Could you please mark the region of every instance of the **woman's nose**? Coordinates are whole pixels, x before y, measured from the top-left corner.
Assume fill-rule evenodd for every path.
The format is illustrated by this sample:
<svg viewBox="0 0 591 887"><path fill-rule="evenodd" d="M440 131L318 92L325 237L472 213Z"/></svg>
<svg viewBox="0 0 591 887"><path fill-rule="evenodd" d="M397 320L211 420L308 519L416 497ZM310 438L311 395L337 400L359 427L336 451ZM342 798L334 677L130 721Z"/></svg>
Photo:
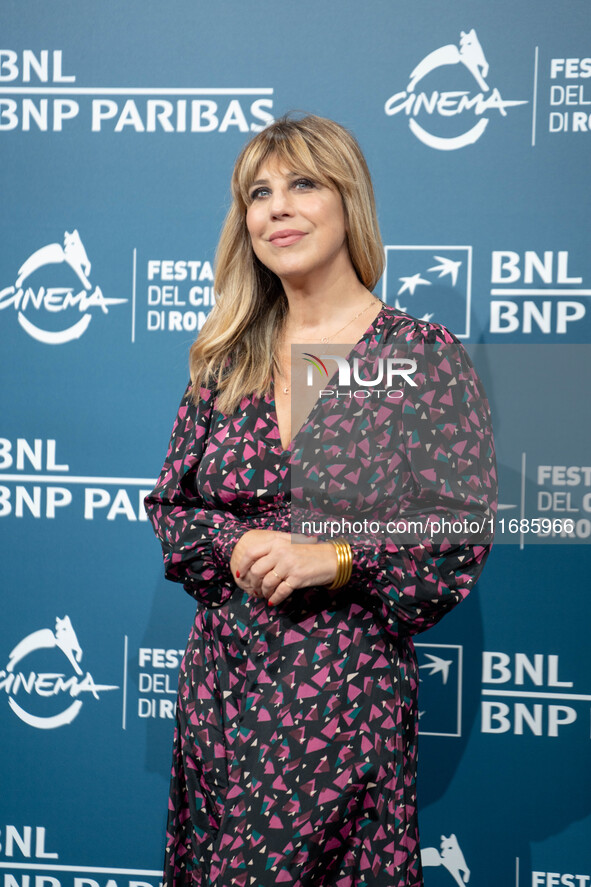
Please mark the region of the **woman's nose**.
<svg viewBox="0 0 591 887"><path fill-rule="evenodd" d="M290 198L290 193L287 189L279 188L275 188L273 191L271 196L270 209L273 216L279 216L290 215L292 212L292 202Z"/></svg>

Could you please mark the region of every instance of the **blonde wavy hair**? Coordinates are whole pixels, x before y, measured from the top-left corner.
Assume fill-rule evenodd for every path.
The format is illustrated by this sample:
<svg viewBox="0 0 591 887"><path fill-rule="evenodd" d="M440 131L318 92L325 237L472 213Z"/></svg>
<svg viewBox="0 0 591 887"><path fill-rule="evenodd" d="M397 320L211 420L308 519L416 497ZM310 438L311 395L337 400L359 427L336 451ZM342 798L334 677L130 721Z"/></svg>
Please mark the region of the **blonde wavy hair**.
<svg viewBox="0 0 591 887"><path fill-rule="evenodd" d="M299 118L285 116L275 121L246 144L237 158L231 182L232 203L223 226L216 254L214 287L216 303L190 351L190 364L193 400L198 401L200 388L214 386L217 390L217 406L223 413L232 414L244 396L255 394L262 396L268 392L277 363L277 351L288 309L288 303L279 278L259 261L253 251L246 223L246 213L250 200L249 192L261 166L271 158L291 169L336 190L341 195L345 214L349 254L358 278L371 291L383 273L384 254L377 218L373 188L367 164L355 137L346 129L330 119L309 115Z"/></svg>

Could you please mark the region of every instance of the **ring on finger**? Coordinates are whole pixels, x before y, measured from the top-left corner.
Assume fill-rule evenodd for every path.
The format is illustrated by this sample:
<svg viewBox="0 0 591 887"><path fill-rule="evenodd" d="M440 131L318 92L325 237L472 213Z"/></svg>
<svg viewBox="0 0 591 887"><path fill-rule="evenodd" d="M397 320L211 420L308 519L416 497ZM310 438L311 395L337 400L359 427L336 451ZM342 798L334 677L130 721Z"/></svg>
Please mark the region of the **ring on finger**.
<svg viewBox="0 0 591 887"><path fill-rule="evenodd" d="M279 580L279 586L281 583L285 583L290 589L295 590L295 587L290 584L286 579L287 578L280 577L278 573L273 569L271 571Z"/></svg>

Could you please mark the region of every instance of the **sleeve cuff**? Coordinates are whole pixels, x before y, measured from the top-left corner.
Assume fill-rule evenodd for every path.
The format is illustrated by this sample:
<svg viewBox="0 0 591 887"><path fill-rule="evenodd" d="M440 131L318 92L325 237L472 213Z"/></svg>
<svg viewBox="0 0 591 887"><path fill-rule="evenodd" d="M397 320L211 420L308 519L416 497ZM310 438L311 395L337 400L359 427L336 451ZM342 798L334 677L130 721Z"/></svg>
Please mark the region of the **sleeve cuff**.
<svg viewBox="0 0 591 887"><path fill-rule="evenodd" d="M239 540L249 528L230 520L226 520L220 527L213 538L212 545L212 553L214 562L219 569L230 575L230 561L234 547Z"/></svg>
<svg viewBox="0 0 591 887"><path fill-rule="evenodd" d="M353 570L352 575L353 579L358 581L379 575L382 571L383 565L383 552L381 544L375 539L357 539L353 540L348 540L351 547L353 559Z"/></svg>

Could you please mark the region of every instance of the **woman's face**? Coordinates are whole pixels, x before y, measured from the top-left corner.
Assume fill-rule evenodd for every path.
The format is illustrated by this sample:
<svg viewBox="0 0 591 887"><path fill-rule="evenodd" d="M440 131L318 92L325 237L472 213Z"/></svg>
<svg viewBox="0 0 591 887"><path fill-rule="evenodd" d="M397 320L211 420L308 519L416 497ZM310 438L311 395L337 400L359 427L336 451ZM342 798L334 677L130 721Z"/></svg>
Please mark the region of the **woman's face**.
<svg viewBox="0 0 591 887"><path fill-rule="evenodd" d="M352 267L347 245L345 215L341 196L336 190L282 165L272 158L259 169L249 192L250 201L246 214L246 222L253 249L259 260L282 280L301 280L314 275L318 277Z"/></svg>

